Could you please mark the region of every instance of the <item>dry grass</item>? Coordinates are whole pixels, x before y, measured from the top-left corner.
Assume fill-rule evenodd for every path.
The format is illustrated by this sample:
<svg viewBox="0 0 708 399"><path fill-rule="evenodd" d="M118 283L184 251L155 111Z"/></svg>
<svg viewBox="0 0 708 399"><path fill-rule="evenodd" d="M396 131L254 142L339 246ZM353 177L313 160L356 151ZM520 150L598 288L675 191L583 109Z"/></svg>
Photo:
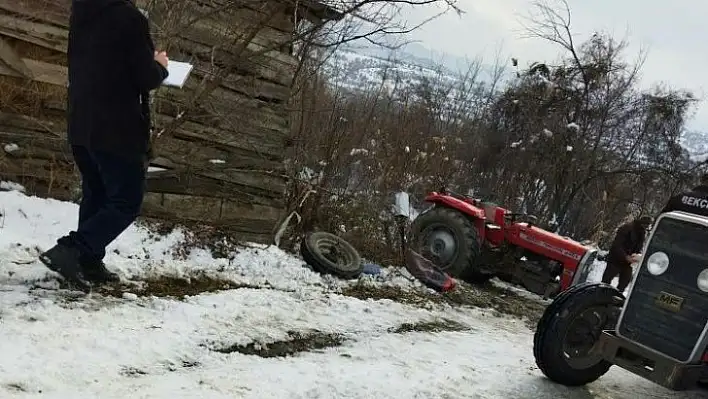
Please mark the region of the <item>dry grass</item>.
<svg viewBox="0 0 708 399"><path fill-rule="evenodd" d="M181 277L167 276L151 277L134 284L119 283L106 285L99 288L96 292L109 296L121 298L126 291L141 297L166 297L178 299L183 299L186 297L207 293L246 288L255 289L261 289L262 287L241 283L237 283L232 280L209 276L205 274L196 274L189 277Z"/></svg>
<svg viewBox="0 0 708 399"><path fill-rule="evenodd" d="M0 109L23 115L36 116L42 114L47 104L60 104L65 102L67 92L65 87L58 86L24 79L5 76L0 76ZM18 54L22 58L32 59L63 66L67 65L66 54L22 41L3 37Z"/></svg>
<svg viewBox="0 0 708 399"><path fill-rule="evenodd" d="M347 341L344 335L339 333L325 332L317 330L303 332L289 331L286 339L266 343L252 342L248 344L236 344L223 346L217 345L210 345L211 350L224 354L237 353L267 358L292 356L304 352L316 352L325 349L340 346ZM405 323L390 329L386 332L394 334L402 334L416 332L434 333L448 331L468 331L469 327L451 320L443 319L438 321Z"/></svg>
<svg viewBox="0 0 708 399"><path fill-rule="evenodd" d="M192 250L197 248L209 250L214 259L228 259L238 252L244 245L228 229L218 226L212 226L197 222L177 221L168 220L145 217L141 217L138 222L158 236L165 236L171 233L176 229L181 229L184 233L185 237L176 248L173 249L173 254L179 259L186 259L190 254Z"/></svg>
<svg viewBox="0 0 708 399"><path fill-rule="evenodd" d="M397 327L387 330L391 333L398 333L400 334L414 332L420 332L433 333L449 331L452 332L467 331L471 329L470 327L455 321L447 319L438 320L427 322L405 323Z"/></svg>
<svg viewBox="0 0 708 399"><path fill-rule="evenodd" d="M26 393L31 391L27 388L25 383L8 383L1 386L5 388L5 389L11 392L20 393Z"/></svg>
<svg viewBox="0 0 708 399"><path fill-rule="evenodd" d="M0 76L0 105L1 109L6 112L10 111L16 114L28 116L41 116L46 110L46 105L64 104L66 100L66 89L58 86L34 81L27 81L21 78L5 76Z"/></svg>
<svg viewBox="0 0 708 399"><path fill-rule="evenodd" d="M209 293L239 289L269 289L269 287L258 286L236 282L232 280L209 275L205 273L195 272L190 275L181 277L173 276L152 276L142 280L135 280L106 284L98 287L91 292L110 298L122 299L126 293L134 294L139 297L147 297L170 298L179 300L205 293ZM51 281L58 283L59 289L68 291L62 293L61 298L69 303L85 298L85 294L75 291L75 287L64 280L50 276L39 281L32 289L43 289L43 283Z"/></svg>
<svg viewBox="0 0 708 399"><path fill-rule="evenodd" d="M187 360L183 360L180 362L175 363L173 362L165 362L163 365L165 371L172 372L185 369L189 369L201 366L201 363L195 361ZM149 375L148 371L138 367L125 366L120 369L120 375L127 377L138 378L144 376Z"/></svg>
<svg viewBox="0 0 708 399"><path fill-rule="evenodd" d="M220 347L213 347L212 350L217 352L226 354L233 353L240 353L246 355L253 355L265 358L282 357L292 356L299 353L316 351L338 346L345 342L345 338L341 334L333 333L328 333L316 330L306 332L302 332L288 331L288 339L267 343L260 343L254 342L244 345L238 344Z"/></svg>
<svg viewBox="0 0 708 399"><path fill-rule="evenodd" d="M397 287L376 287L365 284L358 284L344 288L341 294L361 299L389 300L421 307L429 306L431 304L445 304L458 307L473 307L493 310L495 315L507 315L527 320L529 326L535 325L540 318L545 308L543 304L523 297L511 291L489 285L481 287L463 284L451 292L443 294L430 293L423 291L410 291Z"/></svg>
<svg viewBox="0 0 708 399"><path fill-rule="evenodd" d="M66 53L40 46L24 41L7 37L2 37L14 50L20 57L44 62L67 67L68 66L68 62Z"/></svg>

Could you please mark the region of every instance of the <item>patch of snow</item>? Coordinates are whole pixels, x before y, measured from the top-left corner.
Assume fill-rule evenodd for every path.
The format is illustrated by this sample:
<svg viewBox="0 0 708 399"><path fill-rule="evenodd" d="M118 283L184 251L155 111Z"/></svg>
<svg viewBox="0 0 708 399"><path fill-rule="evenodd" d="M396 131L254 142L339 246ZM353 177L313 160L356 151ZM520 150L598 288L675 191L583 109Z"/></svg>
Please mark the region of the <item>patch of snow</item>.
<svg viewBox="0 0 708 399"><path fill-rule="evenodd" d="M591 266L589 266L590 270L586 281L589 282L601 282L603 274L606 267L606 262L597 260L595 260Z"/></svg>
<svg viewBox="0 0 708 399"><path fill-rule="evenodd" d="M122 298L128 300L132 301L136 301L140 298L137 295L129 292L125 292L122 296Z"/></svg>
<svg viewBox="0 0 708 399"><path fill-rule="evenodd" d="M567 146L566 149L567 152L572 152L574 148L573 146Z"/></svg>
<svg viewBox="0 0 708 399"><path fill-rule="evenodd" d="M157 172L166 171L169 169L161 168L162 167L149 166L147 170L148 173L152 173Z"/></svg>
<svg viewBox="0 0 708 399"><path fill-rule="evenodd" d="M515 141L517 142L512 142L510 145L511 148L516 148L522 144L524 142L522 141Z"/></svg>
<svg viewBox="0 0 708 399"><path fill-rule="evenodd" d="M210 163L215 164L225 164L226 162L226 161L219 159L213 159L209 161Z"/></svg>
<svg viewBox="0 0 708 399"><path fill-rule="evenodd" d="M573 122L572 122L567 124L567 128L572 130L576 131L576 132L580 130L580 127L577 123Z"/></svg>
<svg viewBox="0 0 708 399"><path fill-rule="evenodd" d="M323 175L322 171L318 172L315 172L312 168L306 167L305 167L299 172L298 177L302 180L309 181L313 183L317 183L318 182L322 179Z"/></svg>
<svg viewBox="0 0 708 399"><path fill-rule="evenodd" d="M548 305L553 301L550 299L544 299L540 296L536 294L530 292L520 287L513 284L508 283L497 278L490 279L490 281L494 286L508 290L522 297L531 301L537 302L543 305Z"/></svg>
<svg viewBox="0 0 708 399"><path fill-rule="evenodd" d="M5 191L13 191L24 192L26 191L25 187L20 184L15 182L5 181L0 181L0 190Z"/></svg>
<svg viewBox="0 0 708 399"><path fill-rule="evenodd" d="M370 152L366 149L360 148L358 149L352 149L350 153L350 156L361 155L368 155L369 153Z"/></svg>
<svg viewBox="0 0 708 399"><path fill-rule="evenodd" d="M4 146L4 151L8 153L10 153L19 150L20 148L17 144L13 143L9 143Z"/></svg>
<svg viewBox="0 0 708 399"><path fill-rule="evenodd" d="M550 138L554 135L552 131L546 128L543 129L543 133L546 137Z"/></svg>
<svg viewBox="0 0 708 399"><path fill-rule="evenodd" d="M595 260L593 264L590 267L590 271L587 278L586 282L601 282L603 277L604 272L606 268L606 262L604 261ZM618 277L615 277L610 284L617 287L619 281ZM626 297L631 289L632 284L630 283L623 293ZM637 271L637 264L632 265L633 269L633 276Z"/></svg>

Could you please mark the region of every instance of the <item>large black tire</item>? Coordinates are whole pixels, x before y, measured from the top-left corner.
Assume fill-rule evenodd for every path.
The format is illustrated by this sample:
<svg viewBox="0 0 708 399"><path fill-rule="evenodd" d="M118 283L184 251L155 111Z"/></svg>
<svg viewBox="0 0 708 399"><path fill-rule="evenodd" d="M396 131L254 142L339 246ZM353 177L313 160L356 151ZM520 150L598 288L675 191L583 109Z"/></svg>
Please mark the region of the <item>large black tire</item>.
<svg viewBox="0 0 708 399"><path fill-rule="evenodd" d="M336 235L324 232L312 232L305 235L300 247L301 254L306 263L319 273L330 274L345 279L354 279L359 277L363 271L364 266L357 250L349 243Z"/></svg>
<svg viewBox="0 0 708 399"><path fill-rule="evenodd" d="M478 232L470 219L458 211L449 208L436 206L436 207L418 216L414 221L411 227L411 241L412 249L430 260L442 270L453 277L475 284L483 284L494 276L491 274L480 272L477 266L481 251L481 245ZM426 248L425 241L427 235L440 229L447 229L455 242L454 254L447 259L442 260L437 257L429 255L431 251Z"/></svg>
<svg viewBox="0 0 708 399"><path fill-rule="evenodd" d="M572 334L580 328L576 323L586 310L599 322L593 329L591 339L585 343L590 349L594 346L602 330L615 328L617 316L625 298L615 287L602 283L582 283L563 292L548 306L538 323L534 338L534 356L538 367L551 381L567 386L582 386L595 381L607 373L612 364L604 360L597 352L580 354L573 358L566 353L566 345ZM600 313L602 309L606 310L605 314Z"/></svg>

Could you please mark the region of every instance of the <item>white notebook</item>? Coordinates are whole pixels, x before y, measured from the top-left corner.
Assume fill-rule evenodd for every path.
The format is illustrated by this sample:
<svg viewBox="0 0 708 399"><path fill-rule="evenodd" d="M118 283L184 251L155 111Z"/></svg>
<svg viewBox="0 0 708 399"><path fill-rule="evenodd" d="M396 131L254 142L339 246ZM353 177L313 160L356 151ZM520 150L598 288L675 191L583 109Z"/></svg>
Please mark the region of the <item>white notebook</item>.
<svg viewBox="0 0 708 399"><path fill-rule="evenodd" d="M185 62L181 62L169 60L168 64L167 69L169 73L168 77L163 81L163 85L177 87L182 88L186 82L193 68L193 65Z"/></svg>

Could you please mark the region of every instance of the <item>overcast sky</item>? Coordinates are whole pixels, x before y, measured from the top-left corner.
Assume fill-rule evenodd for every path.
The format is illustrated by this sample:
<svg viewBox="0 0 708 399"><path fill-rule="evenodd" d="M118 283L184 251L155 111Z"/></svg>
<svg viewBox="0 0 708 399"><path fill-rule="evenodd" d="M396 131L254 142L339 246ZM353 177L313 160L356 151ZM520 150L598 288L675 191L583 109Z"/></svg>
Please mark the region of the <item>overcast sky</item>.
<svg viewBox="0 0 708 399"><path fill-rule="evenodd" d="M641 48L648 50L648 55L642 71L642 85L649 88L655 83L663 82L675 88L689 89L701 99L705 98L708 85L708 1L701 0L648 1L644 0L568 0L572 14L572 27L577 41L584 41L595 31L608 32L618 39L625 38L629 41L627 56L635 60ZM536 39L523 39L520 15L527 15L532 9L533 0L458 0L458 5L466 12L461 17L452 12L431 22L412 34L411 39L420 41L426 47L458 56L482 57L485 62L492 63L497 53L518 58L523 65L536 61L554 61L563 53L560 48ZM698 112L690 122L688 128L708 131L708 104L703 100L698 106ZM421 8L406 12L406 18L411 22L420 21L436 12L433 7Z"/></svg>

